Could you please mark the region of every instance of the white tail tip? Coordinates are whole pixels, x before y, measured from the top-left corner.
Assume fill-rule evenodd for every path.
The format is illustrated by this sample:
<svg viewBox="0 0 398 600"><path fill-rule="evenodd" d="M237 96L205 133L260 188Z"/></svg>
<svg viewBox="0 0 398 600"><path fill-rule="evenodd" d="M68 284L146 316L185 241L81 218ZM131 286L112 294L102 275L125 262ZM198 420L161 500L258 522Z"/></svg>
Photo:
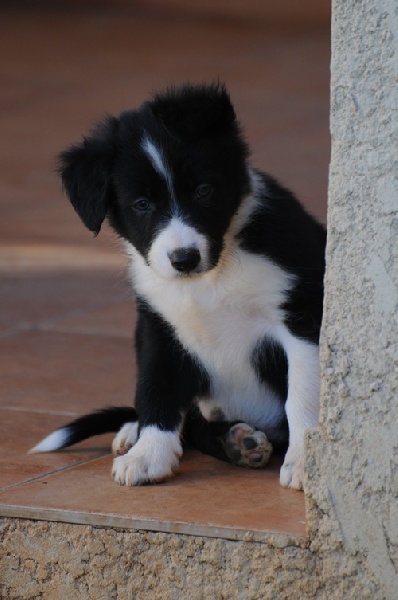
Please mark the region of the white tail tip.
<svg viewBox="0 0 398 600"><path fill-rule="evenodd" d="M69 432L68 428L62 428L55 431L49 435L45 438L29 451L29 454L36 453L50 452L64 447L67 442L69 438Z"/></svg>

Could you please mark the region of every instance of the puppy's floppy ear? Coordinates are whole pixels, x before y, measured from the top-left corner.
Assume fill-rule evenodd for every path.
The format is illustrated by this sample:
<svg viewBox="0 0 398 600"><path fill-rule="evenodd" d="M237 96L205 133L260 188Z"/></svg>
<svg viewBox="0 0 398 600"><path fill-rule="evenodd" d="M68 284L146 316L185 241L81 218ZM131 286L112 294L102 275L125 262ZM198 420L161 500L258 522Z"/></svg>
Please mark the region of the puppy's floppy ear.
<svg viewBox="0 0 398 600"><path fill-rule="evenodd" d="M155 96L152 106L152 110L155 115L170 132L175 132L183 139L193 139L203 137L212 137L235 131L237 127L235 112L226 89L224 85L218 83L210 85L193 85L187 84L179 88L169 88L166 93Z"/></svg>
<svg viewBox="0 0 398 600"><path fill-rule="evenodd" d="M74 208L86 227L98 235L109 208L112 195L112 183L111 172L115 149L115 139L118 121L115 117L108 117L94 129L90 136L84 138L81 144L70 147L59 155L59 172L61 176L64 188Z"/></svg>

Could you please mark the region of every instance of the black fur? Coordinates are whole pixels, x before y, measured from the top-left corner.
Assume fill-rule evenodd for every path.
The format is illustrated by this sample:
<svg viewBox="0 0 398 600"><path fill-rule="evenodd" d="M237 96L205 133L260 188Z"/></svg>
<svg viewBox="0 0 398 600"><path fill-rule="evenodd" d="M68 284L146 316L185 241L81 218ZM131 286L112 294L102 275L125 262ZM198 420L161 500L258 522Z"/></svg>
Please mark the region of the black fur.
<svg viewBox="0 0 398 600"><path fill-rule="evenodd" d="M267 189L267 207L262 211L257 212L250 223L240 232L239 238L241 246L250 252L268 257L284 269L298 277L298 281L289 295L289 299L284 305L286 312L286 324L293 334L314 343L318 343L322 318L323 296L323 276L325 268L325 258L326 232L324 227L308 214L290 191L283 187L268 175L263 174Z"/></svg>
<svg viewBox="0 0 398 600"><path fill-rule="evenodd" d="M63 447L68 447L82 441L87 438L112 432L116 432L127 422L133 422L137 421L137 414L135 408L125 407L108 407L80 417L72 421L65 427L59 428L63 430L67 429L67 436Z"/></svg>

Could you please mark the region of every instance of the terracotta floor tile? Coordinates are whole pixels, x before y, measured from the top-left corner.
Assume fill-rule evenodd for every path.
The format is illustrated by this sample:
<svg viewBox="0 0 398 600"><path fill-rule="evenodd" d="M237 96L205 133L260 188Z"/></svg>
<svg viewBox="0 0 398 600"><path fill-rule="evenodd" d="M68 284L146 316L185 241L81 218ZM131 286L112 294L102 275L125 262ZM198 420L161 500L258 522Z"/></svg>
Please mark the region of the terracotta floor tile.
<svg viewBox="0 0 398 600"><path fill-rule="evenodd" d="M0 274L1 288L0 337L15 332L36 327L40 325L56 323L60 318L81 316L84 322L83 314L91 310L106 308L110 305L119 304L131 296L126 276L123 271L108 270L103 272L99 272L95 270L76 271L70 270L59 270L11 272L7 271ZM129 326L132 333L133 319L126 323L125 331ZM126 310L122 314L127 318Z"/></svg>
<svg viewBox="0 0 398 600"><path fill-rule="evenodd" d="M66 411L80 414L105 405L126 405L132 402L134 390L134 376L135 368L133 358L132 342L126 338L94 335L70 334L44 331L24 334L0 340L0 363L2 367L2 374L0 380L0 407L24 408L30 410Z"/></svg>
<svg viewBox="0 0 398 600"><path fill-rule="evenodd" d="M252 539L261 539L268 532L287 533L293 535L305 535L304 495L300 492L282 489L278 483L278 462L266 470L256 471L241 469L193 451L187 451L175 478L161 485L138 487L120 487L113 482L110 475L111 457L101 458L24 485L0 493L0 513L14 516L137 529L143 529L242 539L248 531L252 532Z"/></svg>
<svg viewBox="0 0 398 600"><path fill-rule="evenodd" d="M72 333L95 334L122 337L132 340L135 327L136 317L134 305L134 300L116 304L100 309L90 311L80 315L63 318L42 327L45 329L54 331Z"/></svg>
<svg viewBox="0 0 398 600"><path fill-rule="evenodd" d="M122 269L126 262L124 257L119 253L107 251L100 247L95 248L79 246L46 244L36 244L9 243L0 246L0 271L10 272L21 271L29 269L36 270L48 270L52 269L56 271L73 269L77 271L86 269L97 270Z"/></svg>
<svg viewBox="0 0 398 600"><path fill-rule="evenodd" d="M284 490L277 484L277 468L259 472L243 471L194 453L188 454L176 478L163 486L129 489L117 487L110 478L110 457L76 466L76 461L96 456L94 449L106 441L93 440L66 453L27 457L19 445L31 446L66 419L55 412L81 413L108 404L130 404L133 395L134 371L130 333L133 323L120 246L106 225L96 239L85 229L62 192L55 170L57 153L77 140L105 113L114 114L143 102L151 92L169 84L190 81L226 80L252 150L254 164L278 177L316 215L325 220L329 146L329 34L326 30L274 31L231 21L163 18L135 13L129 15L104 10L36 10L25 5L24 10L0 7L0 114L0 270L0 365L0 404L17 410L1 410L4 446L1 457L6 485L40 476L37 480L0 493L0 502L8 502L7 514L131 527L144 526L166 530L241 536L249 528L261 537L264 530L304 533L304 497L300 493ZM115 266L120 257L120 269L98 273L101 260ZM75 466L47 477L49 471Z"/></svg>
<svg viewBox="0 0 398 600"><path fill-rule="evenodd" d="M43 477L48 474L99 456L109 452L111 436L102 436L100 444L94 438L80 445L73 453L66 451L62 453L32 454L27 454L30 449L50 432L56 429L71 418L64 415L52 415L10 410L0 409L0 489L39 477ZM29 493L25 500L30 501Z"/></svg>

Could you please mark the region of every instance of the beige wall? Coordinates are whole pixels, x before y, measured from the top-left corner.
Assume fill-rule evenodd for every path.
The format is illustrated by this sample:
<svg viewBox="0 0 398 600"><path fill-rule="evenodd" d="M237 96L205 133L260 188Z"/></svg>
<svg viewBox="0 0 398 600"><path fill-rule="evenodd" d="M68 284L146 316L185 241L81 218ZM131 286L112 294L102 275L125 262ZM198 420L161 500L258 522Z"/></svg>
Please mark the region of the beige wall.
<svg viewBox="0 0 398 600"><path fill-rule="evenodd" d="M398 5L396 0L334 0L332 32L331 107L332 155L330 170L328 219L329 236L327 254L325 311L321 344L321 357L323 377L320 433L311 435L308 459L308 500L312 530L319 548L331 567L328 577L336 584L330 588L334 598L398 598L398 496L397 480L398 462L398 178ZM352 571L351 580L345 584L343 574L347 576L346 557Z"/></svg>

